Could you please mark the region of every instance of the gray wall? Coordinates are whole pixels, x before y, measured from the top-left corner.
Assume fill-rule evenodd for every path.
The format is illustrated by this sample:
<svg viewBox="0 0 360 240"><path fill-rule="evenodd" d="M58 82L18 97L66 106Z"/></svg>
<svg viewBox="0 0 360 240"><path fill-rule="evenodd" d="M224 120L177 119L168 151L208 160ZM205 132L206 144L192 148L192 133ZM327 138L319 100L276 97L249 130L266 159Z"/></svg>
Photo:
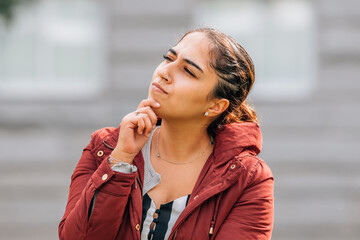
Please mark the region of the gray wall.
<svg viewBox="0 0 360 240"><path fill-rule="evenodd" d="M103 5L106 16L106 73L103 86L93 98L76 100L61 99L19 100L0 98L0 239L57 239L57 227L65 208L70 177L84 147L90 141L90 132L105 126L117 126L126 113L133 110L141 99L146 97L147 89L154 68L160 61L164 49L175 42L193 23L191 9L193 2L188 0L170 2L165 0L147 1L124 1L108 0ZM360 146L360 78L360 2L355 0L316 0L314 4L317 26L317 81L315 91L305 99L292 101L260 100L254 99L254 104L261 118L264 144L261 156L270 166L275 176L275 222L273 238L282 240L295 239L357 239L360 232L360 179L359 175L360 159L357 151Z"/></svg>

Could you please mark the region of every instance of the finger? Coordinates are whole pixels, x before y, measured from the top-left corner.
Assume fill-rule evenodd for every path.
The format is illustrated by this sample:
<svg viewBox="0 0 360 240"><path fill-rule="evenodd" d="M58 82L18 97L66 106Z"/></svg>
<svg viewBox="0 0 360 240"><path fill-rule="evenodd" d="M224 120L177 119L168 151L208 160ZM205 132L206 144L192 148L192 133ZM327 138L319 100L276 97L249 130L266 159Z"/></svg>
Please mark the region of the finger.
<svg viewBox="0 0 360 240"><path fill-rule="evenodd" d="M151 132L153 128L153 125L150 119L149 115L144 114L143 116L142 114L143 121L144 119L145 127L144 132L147 137Z"/></svg>
<svg viewBox="0 0 360 240"><path fill-rule="evenodd" d="M137 111L148 115L153 126L155 126L157 122L157 116L151 107L147 106L149 107L144 107L138 110Z"/></svg>
<svg viewBox="0 0 360 240"><path fill-rule="evenodd" d="M153 99L145 99L141 101L137 109L138 109L149 106L150 107L156 108L160 107L160 104Z"/></svg>
<svg viewBox="0 0 360 240"><path fill-rule="evenodd" d="M141 134L139 135L143 134L143 132L145 128L145 123L142 117L140 115L136 118L138 119L138 124L137 122L138 127L137 130L138 134Z"/></svg>

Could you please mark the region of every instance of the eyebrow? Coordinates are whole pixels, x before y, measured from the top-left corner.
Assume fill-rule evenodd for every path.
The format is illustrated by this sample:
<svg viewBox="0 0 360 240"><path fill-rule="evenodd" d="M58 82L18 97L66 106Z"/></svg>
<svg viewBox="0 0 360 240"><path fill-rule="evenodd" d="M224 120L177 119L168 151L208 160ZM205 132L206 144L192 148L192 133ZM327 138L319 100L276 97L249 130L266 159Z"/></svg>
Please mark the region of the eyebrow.
<svg viewBox="0 0 360 240"><path fill-rule="evenodd" d="M192 61L188 59L184 59L184 61L193 66L199 70L203 73L204 72L197 64ZM169 49L169 53L170 51L173 55L178 56L177 52L173 49L171 49L173 48Z"/></svg>

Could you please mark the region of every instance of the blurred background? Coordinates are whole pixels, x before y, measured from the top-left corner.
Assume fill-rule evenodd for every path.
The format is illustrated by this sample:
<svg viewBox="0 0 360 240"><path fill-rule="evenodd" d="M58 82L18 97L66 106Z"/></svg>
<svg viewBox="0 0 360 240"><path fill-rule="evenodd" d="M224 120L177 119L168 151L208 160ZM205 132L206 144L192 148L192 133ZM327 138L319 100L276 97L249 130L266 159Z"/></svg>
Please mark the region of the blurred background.
<svg viewBox="0 0 360 240"><path fill-rule="evenodd" d="M107 126L117 126L125 114L135 109L141 99L146 98L148 86L154 69L162 60L162 55L188 30L195 27L208 26L217 28L232 36L246 48L255 62L256 80L250 99L260 117L264 143L261 156L270 166L275 177L275 222L272 240L327 239L360 239L360 156L357 151L360 147L360 0L179 0L175 1L161 0L144 1L136 0L0 0L0 239L58 239L57 227L65 209L70 178L83 149L88 144L92 131Z"/></svg>

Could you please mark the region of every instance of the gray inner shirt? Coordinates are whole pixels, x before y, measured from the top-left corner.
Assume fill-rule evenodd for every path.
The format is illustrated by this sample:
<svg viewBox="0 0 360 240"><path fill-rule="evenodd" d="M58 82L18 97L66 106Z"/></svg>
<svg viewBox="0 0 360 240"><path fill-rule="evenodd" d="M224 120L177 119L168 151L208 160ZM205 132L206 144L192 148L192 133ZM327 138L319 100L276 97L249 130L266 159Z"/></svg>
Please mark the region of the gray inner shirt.
<svg viewBox="0 0 360 240"><path fill-rule="evenodd" d="M160 183L161 181L161 177L153 168L151 164L150 158L150 154L151 140L155 131L161 126L157 126L151 133L148 140L142 149L142 152L144 160L144 179L143 190L142 194L144 195L150 190Z"/></svg>

